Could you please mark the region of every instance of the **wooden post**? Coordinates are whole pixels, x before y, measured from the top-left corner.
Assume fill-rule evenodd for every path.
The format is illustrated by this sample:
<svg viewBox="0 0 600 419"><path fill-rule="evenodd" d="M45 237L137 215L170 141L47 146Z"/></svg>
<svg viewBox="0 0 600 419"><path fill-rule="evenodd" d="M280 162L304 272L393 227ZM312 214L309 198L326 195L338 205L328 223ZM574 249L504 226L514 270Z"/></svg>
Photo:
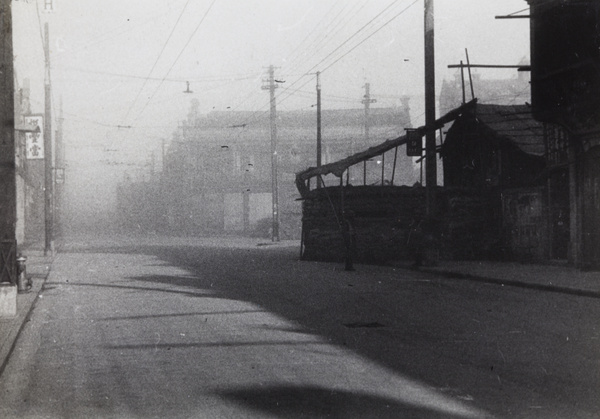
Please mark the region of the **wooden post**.
<svg viewBox="0 0 600 419"><path fill-rule="evenodd" d="M425 46L425 124L428 128L425 136L426 162L426 189L427 213L431 215L435 212L436 205L435 198L437 183L437 157L435 131L431 129L435 121L435 71L434 48L434 21L433 0L425 0L425 14L424 18L425 28L425 38L424 42Z"/></svg>
<svg viewBox="0 0 600 419"><path fill-rule="evenodd" d="M461 59L460 66L461 77L462 95L462 104L465 104L466 102L465 82L464 71L463 62Z"/></svg>
<svg viewBox="0 0 600 419"><path fill-rule="evenodd" d="M391 185L394 185L395 172L396 168L397 161L398 147L395 147L394 155L394 159L392 171L391 180Z"/></svg>
<svg viewBox="0 0 600 419"><path fill-rule="evenodd" d="M382 187L384 185L385 171L385 153L382 153L381 166L382 166L381 171L381 183Z"/></svg>
<svg viewBox="0 0 600 419"><path fill-rule="evenodd" d="M569 182L570 224L570 237L568 258L570 263L576 267L580 267L582 262L581 247L581 242L582 238L581 231L581 214L582 202L579 186L581 177L579 173L580 169L578 163L578 151L574 141L569 141L568 152Z"/></svg>
<svg viewBox="0 0 600 419"><path fill-rule="evenodd" d="M465 49L469 77L470 87L471 88L472 100L475 98L474 91L473 80L472 78L471 67L467 49Z"/></svg>
<svg viewBox="0 0 600 419"><path fill-rule="evenodd" d="M243 216L242 214L243 222L243 230L245 233L249 233L250 229L250 190L251 189L247 188L243 191Z"/></svg>

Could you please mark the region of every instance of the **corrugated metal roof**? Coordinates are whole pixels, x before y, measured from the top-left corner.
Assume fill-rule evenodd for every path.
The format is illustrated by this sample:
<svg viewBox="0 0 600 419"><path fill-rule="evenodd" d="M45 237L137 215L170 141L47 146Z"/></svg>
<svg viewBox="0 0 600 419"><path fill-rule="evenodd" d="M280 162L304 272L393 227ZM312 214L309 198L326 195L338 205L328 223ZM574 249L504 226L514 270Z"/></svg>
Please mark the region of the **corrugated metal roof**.
<svg viewBox="0 0 600 419"><path fill-rule="evenodd" d="M529 106L525 105L503 105L477 104L476 111L476 116L478 120L496 133L500 137L506 138L517 146L524 152L532 155L543 156L545 153L545 149L543 133L543 123L534 120Z"/></svg>

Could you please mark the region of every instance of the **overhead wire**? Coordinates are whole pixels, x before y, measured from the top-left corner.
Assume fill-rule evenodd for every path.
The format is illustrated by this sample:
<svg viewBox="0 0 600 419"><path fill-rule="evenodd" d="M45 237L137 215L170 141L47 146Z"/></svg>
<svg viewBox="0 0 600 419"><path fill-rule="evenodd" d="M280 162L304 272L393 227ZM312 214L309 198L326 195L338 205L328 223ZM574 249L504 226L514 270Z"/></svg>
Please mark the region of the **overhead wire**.
<svg viewBox="0 0 600 419"><path fill-rule="evenodd" d="M120 25L101 34L95 37L93 41L84 43L74 47L74 48L69 50L70 53L77 52L88 47L104 42L111 40L140 27L146 25L146 24L155 20L159 17L164 17L166 13L162 13L158 14L148 15L148 19L144 20L138 24L132 25L129 22L125 24ZM127 29L117 32L120 29L127 26ZM171 11L167 12L170 13Z"/></svg>
<svg viewBox="0 0 600 419"><path fill-rule="evenodd" d="M137 120L143 113L150 102L154 97L162 85L164 81L174 67L193 38L199 29L216 2L216 0L213 0L196 27L181 50L163 78L147 101L142 110L135 119Z"/></svg>
<svg viewBox="0 0 600 419"><path fill-rule="evenodd" d="M149 78L154 70L162 55L165 50L167 45L171 39L173 34L179 23L190 1L191 0L187 0L176 21L173 27L161 49L157 57L148 74L148 78L144 79L144 82L139 90L135 98L129 107L124 118L123 117L123 122L127 121L128 116L135 105L147 83Z"/></svg>
<svg viewBox="0 0 600 419"><path fill-rule="evenodd" d="M379 17L387 11L400 0L395 0L372 18L365 24L351 35L343 42L326 56L308 70L304 75L308 75L314 70L354 38L368 27ZM293 86L301 81L303 77L300 77L286 87L283 92L279 93L275 98L280 100L277 102L280 104L291 96L292 94L282 97L282 95L286 94ZM416 0L405 8L382 26L369 35L367 39L372 36L415 4L419 0ZM244 121L244 123L248 123L254 118L267 112L264 108L268 107L270 102L267 102ZM348 51L341 57L337 59L325 68L328 69L349 53ZM300 85L299 90L311 81L310 79ZM350 52L354 50L366 40L366 39L352 48Z"/></svg>
<svg viewBox="0 0 600 419"><path fill-rule="evenodd" d="M372 23L400 0L395 0L391 3L375 16L360 28L356 31L337 47L318 63L309 69L306 73L309 73L316 69L318 66L342 48L349 42L363 31L372 24Z"/></svg>
<svg viewBox="0 0 600 419"><path fill-rule="evenodd" d="M327 32L319 41L315 46L315 50L321 50L326 48L331 42L335 40L338 35L346 28L348 22L349 22L353 19L367 6L368 2L366 1L356 10L351 10L341 19L336 24L329 28Z"/></svg>
<svg viewBox="0 0 600 419"><path fill-rule="evenodd" d="M396 4L397 0L388 6L381 12L364 25L341 44L310 69L312 70L332 56L344 46L346 45L360 33L370 26L374 21L392 6ZM410 7L416 3L415 1L381 26L357 44L327 65L325 69L329 69L340 60L365 42L376 33L407 10ZM294 85L298 83L302 80L302 75L277 96L280 104L294 94L308 94L299 90L312 80L308 80L295 90L289 89ZM215 0L208 9L200 23L196 28L186 44L167 73L168 75L198 29L200 25L212 7L216 0ZM159 86L148 100L140 113L136 118L137 121L161 86ZM263 106L244 121L247 122L257 116L257 114L265 107ZM252 90L236 107L247 101L254 93ZM160 80L161 84L167 79L167 75ZM343 100L351 101L351 98L339 98ZM335 16L340 16L341 12Z"/></svg>
<svg viewBox="0 0 600 419"><path fill-rule="evenodd" d="M307 45L304 49L303 46L311 37L318 37L318 33L319 33L316 29L320 27L326 20L327 16L331 13L342 0L339 0L334 3L317 23L313 27L309 32L303 39L295 48L289 55L289 60L286 64L286 67L293 67L298 59L300 59L305 49L306 50L310 50L310 45ZM243 100L233 107L232 106L232 110L238 109L242 104L246 102L252 96L256 94L255 87L251 87L249 93L245 96ZM347 5L343 8L347 7Z"/></svg>
<svg viewBox="0 0 600 419"><path fill-rule="evenodd" d="M414 0L411 4L395 15L376 30L353 47L344 54L330 64L321 71L325 71L334 65L339 61L365 42L393 21L398 17L404 13L411 7L420 0Z"/></svg>
<svg viewBox="0 0 600 419"><path fill-rule="evenodd" d="M529 11L530 9L529 7L518 11L510 13L508 16L512 16L525 11Z"/></svg>
<svg viewBox="0 0 600 419"><path fill-rule="evenodd" d="M296 92L295 90L289 90L289 88L279 94L278 96L280 99L280 103ZM148 105L150 101L154 96L155 95L158 88L157 88L154 93L146 103L141 113L140 111L140 115L142 114ZM183 81L181 80L171 79L166 77L160 78L161 84L165 81ZM335 49L335 50L328 54L328 56L321 60L321 62L325 60L329 57L336 51L338 51L341 47L340 45L339 47ZM245 103L245 101L255 93L251 92L246 97L241 103ZM397 2L394 2L389 5L378 16L382 14L384 12L389 9L390 6L396 3ZM309 80L298 89L297 90L300 95L302 93L298 90L300 89L309 82L311 81ZM155 80L156 78L155 78L148 77L144 79L152 80L150 79ZM326 68L332 67L331 66L336 63L335 62L331 64ZM287 96L283 98L280 97L284 94L287 94ZM355 32L349 39L353 38L356 34ZM129 76L132 77L137 78L141 78L143 77L135 76ZM336 17L340 16L341 12L339 12L336 16ZM347 39L342 45L345 45L348 41ZM300 78L294 83L298 83L297 82L302 79ZM352 9L348 12L350 13L355 9ZM348 102L349 101L353 99L347 98ZM364 29L368 24L362 27ZM181 55L181 51L178 57L178 59ZM195 33L199 26L198 26L194 32ZM364 3L361 7L361 10L363 6L364 8ZM354 49L359 45L357 45L352 49ZM344 56L348 54L350 52L347 52ZM342 98L342 100L346 100L346 98ZM139 119L139 114L138 116L136 119ZM372 19L370 20L372 21L376 18ZM339 61L340 57L336 62ZM212 3L211 5L210 7L212 7ZM206 12L210 11L210 9ZM345 10L345 8L341 10ZM189 40L188 38L188 42L189 44ZM360 32L360 29L359 31L356 32ZM373 34L369 35L372 36ZM171 70L173 67L172 65ZM345 15L348 16L348 14ZM213 3L214 5L214 0ZM338 24L339 26L339 21ZM307 39L309 38L304 38ZM186 45L187 47L187 42ZM315 67L314 65L313 68Z"/></svg>
<svg viewBox="0 0 600 419"><path fill-rule="evenodd" d="M378 18L389 9L395 5L400 0L394 0L380 12L352 34L341 44L327 55L326 57L321 59L318 64L305 71L304 74L308 74L314 71L318 65L334 54L347 43L362 32L374 22ZM328 29L326 33L316 40L312 45L311 51L314 51L320 48L324 48L323 42L330 33L331 35L331 25L328 25ZM367 5L366 1L350 18L347 13L343 18L338 21L338 23L348 21L355 16ZM326 45L335 38L333 36L324 44ZM339 31L334 33L338 35ZM343 28L345 25L342 25L342 30ZM339 14L335 17L339 16Z"/></svg>
<svg viewBox="0 0 600 419"><path fill-rule="evenodd" d="M316 30L319 28L325 23L328 16L335 8L339 4L341 0L338 0L322 17L319 21L302 41L297 46L290 54L290 59L285 63L286 67L295 68L296 65L307 52L314 51L316 43L327 33L323 34L323 30ZM331 19L332 22L336 20L341 13L348 7L349 3L346 3L342 10ZM304 46L304 44L311 36L313 39L308 45ZM330 25L323 25L326 29L330 27Z"/></svg>
<svg viewBox="0 0 600 419"><path fill-rule="evenodd" d="M163 80L171 82L177 82L179 83L188 81L192 82L205 83L225 81L241 81L251 79L260 75L258 73L250 74L225 75L221 74L220 76L208 76L200 78L191 78L177 77L169 78L144 76L129 74L108 72L104 71L62 67L53 67L51 68L67 71L78 72L122 78L141 79L141 80L158 81Z"/></svg>
<svg viewBox="0 0 600 419"><path fill-rule="evenodd" d="M45 55L45 47L44 36L42 27L43 27L40 13L39 6L38 2L36 0L36 8L37 16L39 27L39 31L42 49L42 52L43 50Z"/></svg>
<svg viewBox="0 0 600 419"><path fill-rule="evenodd" d="M325 67L321 72L322 73L330 68L369 39L378 32L404 13L420 0L414 0L414 1L391 18L361 41ZM318 63L311 68L308 72L310 72L314 70L342 47L345 45L359 33L369 26L374 21L392 6L397 3L398 0L396 0L384 9L368 22L356 31L333 51ZM280 96L282 95L296 83L302 80L299 78L294 82L283 92L277 96L279 99L279 103L281 103L293 95L292 94L280 98ZM310 82L310 80L306 80L298 89L300 89Z"/></svg>

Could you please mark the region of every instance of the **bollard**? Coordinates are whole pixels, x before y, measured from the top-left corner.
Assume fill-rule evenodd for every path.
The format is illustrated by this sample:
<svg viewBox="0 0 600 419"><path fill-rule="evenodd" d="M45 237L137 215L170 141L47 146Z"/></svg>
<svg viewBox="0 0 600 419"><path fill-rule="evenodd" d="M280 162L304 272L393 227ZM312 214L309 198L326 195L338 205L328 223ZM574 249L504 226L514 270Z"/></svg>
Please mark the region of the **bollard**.
<svg viewBox="0 0 600 419"><path fill-rule="evenodd" d="M20 255L17 258L17 285L18 293L25 293L30 292L32 286L31 282L27 280L26 273L26 263L27 257Z"/></svg>

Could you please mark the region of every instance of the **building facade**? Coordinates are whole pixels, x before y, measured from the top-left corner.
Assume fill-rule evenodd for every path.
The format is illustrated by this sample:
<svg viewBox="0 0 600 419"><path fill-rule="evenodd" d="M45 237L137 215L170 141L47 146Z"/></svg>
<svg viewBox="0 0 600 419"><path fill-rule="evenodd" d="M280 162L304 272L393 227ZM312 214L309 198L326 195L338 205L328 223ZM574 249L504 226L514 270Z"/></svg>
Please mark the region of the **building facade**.
<svg viewBox="0 0 600 419"><path fill-rule="evenodd" d="M230 112L215 112L202 116L191 111L187 120L180 125L164 155L163 172L145 187L124 181L120 186L119 211L123 225L135 228L139 219L152 220L152 225L143 228L181 234L243 234L270 237L274 212L273 191L277 196L277 215L280 238L285 239L299 239L301 232L301 205L294 181L295 173L307 167L316 165L316 111L282 111L278 113L276 154L277 158L277 174L274 183L272 163L273 153L269 115L236 111ZM365 134L365 113L363 109L327 110L322 111L322 160L324 164L347 156L358 150L396 136L411 124L408 108L370 108L368 138ZM369 182L377 181L381 166L392 164L374 160L368 163L367 176ZM152 191L150 201L128 198L126 193L139 190ZM413 179L411 159L408 169L396 176ZM364 173L353 174L356 183L365 181Z"/></svg>

